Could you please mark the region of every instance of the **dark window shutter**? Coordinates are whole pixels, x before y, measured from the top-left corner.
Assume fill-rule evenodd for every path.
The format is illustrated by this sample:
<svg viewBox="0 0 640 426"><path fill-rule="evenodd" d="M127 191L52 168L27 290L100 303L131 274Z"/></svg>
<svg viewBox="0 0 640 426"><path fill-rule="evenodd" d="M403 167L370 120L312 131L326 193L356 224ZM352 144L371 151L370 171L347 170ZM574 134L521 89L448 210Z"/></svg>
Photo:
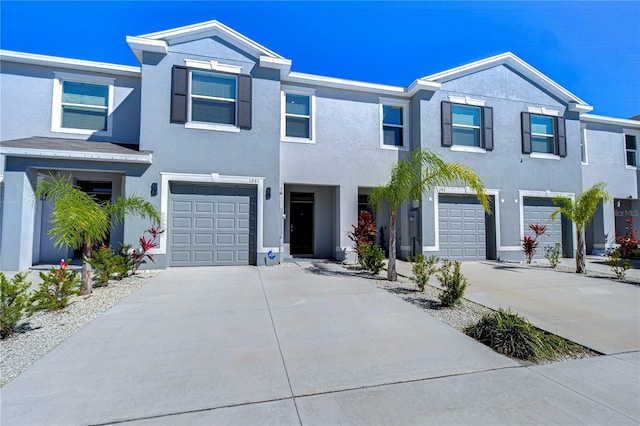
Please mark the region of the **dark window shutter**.
<svg viewBox="0 0 640 426"><path fill-rule="evenodd" d="M252 129L252 79L250 75L242 74L238 76L238 127L242 129Z"/></svg>
<svg viewBox="0 0 640 426"><path fill-rule="evenodd" d="M443 101L441 105L442 139L441 143L443 147L452 147L452 111L451 102Z"/></svg>
<svg viewBox="0 0 640 426"><path fill-rule="evenodd" d="M489 151L493 150L493 107L484 107L482 112L483 112L483 143L485 150Z"/></svg>
<svg viewBox="0 0 640 426"><path fill-rule="evenodd" d="M531 131L530 114L526 112L521 112L522 132L522 150L523 154L530 154L532 150L531 137Z"/></svg>
<svg viewBox="0 0 640 426"><path fill-rule="evenodd" d="M180 66L174 66L172 70L171 93L171 105L170 122L175 123L187 123L187 110L188 72L188 68Z"/></svg>
<svg viewBox="0 0 640 426"><path fill-rule="evenodd" d="M561 157L566 157L567 153L566 142L566 137L565 120L563 117L559 117L556 119L557 129L557 154Z"/></svg>

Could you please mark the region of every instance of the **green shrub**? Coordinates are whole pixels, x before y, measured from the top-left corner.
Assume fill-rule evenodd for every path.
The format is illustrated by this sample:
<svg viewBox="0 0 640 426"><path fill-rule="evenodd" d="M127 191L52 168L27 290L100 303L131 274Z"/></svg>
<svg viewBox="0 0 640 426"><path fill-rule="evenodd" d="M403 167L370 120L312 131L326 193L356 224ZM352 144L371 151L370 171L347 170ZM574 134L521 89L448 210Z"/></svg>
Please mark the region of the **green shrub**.
<svg viewBox="0 0 640 426"><path fill-rule="evenodd" d="M444 259L442 265L438 271L438 279L443 289L438 296L442 305L447 306L452 306L455 304L459 304L463 296L468 283L467 280L460 271L460 262Z"/></svg>
<svg viewBox="0 0 640 426"><path fill-rule="evenodd" d="M420 292L423 292L426 285L433 274L438 271L437 265L440 259L437 256L433 255L427 258L423 254L419 254L409 260L412 262L412 275L410 280L414 282Z"/></svg>
<svg viewBox="0 0 640 426"><path fill-rule="evenodd" d="M382 249L379 245L373 244L361 244L361 254L358 260L363 269L373 272L374 274L378 274L382 270L384 266L384 261L385 257Z"/></svg>
<svg viewBox="0 0 640 426"><path fill-rule="evenodd" d="M626 275L626 271L633 268L633 267L629 260L625 258L621 260L621 253L619 249L609 251L607 261L606 259L606 264L610 267L611 271L615 274L617 278L621 279L625 279Z"/></svg>
<svg viewBox="0 0 640 426"><path fill-rule="evenodd" d="M110 246L102 246L98 249L93 251L91 259L85 259L91 265L93 272L93 278L94 286L99 287L107 285L109 280L116 272L116 268L117 268L115 256L112 251Z"/></svg>
<svg viewBox="0 0 640 426"><path fill-rule="evenodd" d="M499 310L490 314L485 314L479 322L466 328L465 333L470 336L500 353L515 358L532 361L552 359L561 354L570 354L578 352L581 348L577 345L562 338L546 332L535 327L525 318L511 311L500 308Z"/></svg>
<svg viewBox="0 0 640 426"><path fill-rule="evenodd" d="M45 309L50 310L58 310L66 307L71 296L79 294L80 290L80 279L77 271L71 271L67 268L70 259L66 261L61 260L59 267L52 267L47 274L41 272L40 275L42 281L38 289L32 296L30 301L29 312Z"/></svg>
<svg viewBox="0 0 640 426"><path fill-rule="evenodd" d="M555 267L559 264L560 252L561 252L560 247L561 247L560 243L556 243L552 246L546 246L544 250L544 256L550 263L551 268L555 269Z"/></svg>
<svg viewBox="0 0 640 426"><path fill-rule="evenodd" d="M10 281L4 274L0 272L0 338L3 339L13 333L15 324L21 319L29 303L28 290L32 283L26 281L26 273L21 273L14 276Z"/></svg>
<svg viewBox="0 0 640 426"><path fill-rule="evenodd" d="M117 253L114 257L114 261L115 265L114 269L115 277L116 279L120 280L128 276L134 267L134 261L132 256L130 252L132 246L128 245L120 244Z"/></svg>

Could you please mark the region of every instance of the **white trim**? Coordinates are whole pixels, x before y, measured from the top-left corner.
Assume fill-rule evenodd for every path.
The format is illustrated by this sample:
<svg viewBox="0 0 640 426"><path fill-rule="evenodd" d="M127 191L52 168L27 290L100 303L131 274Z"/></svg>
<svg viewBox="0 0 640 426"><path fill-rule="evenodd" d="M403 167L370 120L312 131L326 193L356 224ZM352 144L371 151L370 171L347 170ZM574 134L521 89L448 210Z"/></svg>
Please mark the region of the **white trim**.
<svg viewBox="0 0 640 426"><path fill-rule="evenodd" d="M458 104L462 104L476 106L485 106L486 104L486 100L474 99L467 96L464 97L458 96L449 95L448 97L450 102Z"/></svg>
<svg viewBox="0 0 640 426"><path fill-rule="evenodd" d="M141 37L130 36L126 36L126 42L140 63L143 59L143 52L148 52L157 53L165 55L168 53L168 46L166 42L159 40L152 40Z"/></svg>
<svg viewBox="0 0 640 426"><path fill-rule="evenodd" d="M530 158L538 159L555 160L559 160L562 158L558 155L549 153L533 152L529 153Z"/></svg>
<svg viewBox="0 0 640 426"><path fill-rule="evenodd" d="M451 151L469 152L473 153L477 153L486 154L486 149L481 147L473 146L456 145L452 145L450 148Z"/></svg>
<svg viewBox="0 0 640 426"><path fill-rule="evenodd" d="M281 94L280 137L281 142L287 142L311 144L316 143L316 97L315 95L316 89L296 86L282 85L281 88ZM309 97L310 108L309 123L310 129L309 127L310 138L305 138L286 136L286 94L293 94L307 96Z"/></svg>
<svg viewBox="0 0 640 426"><path fill-rule="evenodd" d="M624 119L605 116L590 114L580 114L580 122L588 122L628 127L636 130L640 128L640 121L628 119Z"/></svg>
<svg viewBox="0 0 640 426"><path fill-rule="evenodd" d="M91 75L79 74L54 71L52 103L51 126L51 132L57 133L104 136L111 137L113 132L114 89L115 78ZM66 128L62 127L62 87L64 81L70 81L108 86L108 99L106 123L107 127L107 131L99 131L88 129L84 129Z"/></svg>
<svg viewBox="0 0 640 426"><path fill-rule="evenodd" d="M623 129L622 138L622 144L624 152L623 160L625 165L627 169L637 170L640 165L640 132L637 130ZM635 138L636 147L635 150L628 150L626 147L626 137L627 135L636 137ZM636 163L635 165L629 165L627 162L627 151L635 151L635 155Z"/></svg>
<svg viewBox="0 0 640 426"><path fill-rule="evenodd" d="M242 66L231 65L227 64L222 64L215 60L205 61L189 59L184 59L185 65L190 68L202 70L213 71L235 74L241 74L243 70Z"/></svg>
<svg viewBox="0 0 640 426"><path fill-rule="evenodd" d="M72 159L92 161L107 161L131 163L152 164L152 154L130 154L108 153L85 151L57 150L36 149L26 148L4 147L0 146L0 154L4 156L38 158L61 159Z"/></svg>
<svg viewBox="0 0 640 426"><path fill-rule="evenodd" d="M212 131L219 131L226 132L239 133L240 129L233 125L229 125L212 123L198 122L189 121L184 124L185 129L207 130Z"/></svg>
<svg viewBox="0 0 640 426"><path fill-rule="evenodd" d="M403 99L379 97L379 117L380 149L400 151L408 151L410 147L410 115L409 111L410 101ZM401 107L403 116L402 133L403 137L402 146L393 146L384 144L384 134L383 111L384 106ZM396 128L401 126L392 126Z"/></svg>
<svg viewBox="0 0 640 426"><path fill-rule="evenodd" d="M544 191L536 190L518 190L519 209L520 219L519 217L520 229L520 241L524 240L524 198L543 198L552 199L556 197L565 197L574 200L576 194L567 192L556 192L548 190ZM571 220L571 236L575 235L575 230L573 222ZM573 240L573 249L577 249L577 241Z"/></svg>
<svg viewBox="0 0 640 426"><path fill-rule="evenodd" d="M271 57L265 55L261 55L259 59L259 66L264 68L275 69L279 70L281 77L284 76L290 72L292 61L288 59L277 58Z"/></svg>
<svg viewBox="0 0 640 426"><path fill-rule="evenodd" d="M4 154L0 154L0 183L3 183L6 164L6 158Z"/></svg>
<svg viewBox="0 0 640 426"><path fill-rule="evenodd" d="M521 59L511 52L506 52L497 55L424 77L422 78L425 80L442 83L459 78L491 68L501 65L507 65L524 75L526 77L566 102L572 111L585 112L593 108L582 100L561 86Z"/></svg>
<svg viewBox="0 0 640 426"><path fill-rule="evenodd" d="M527 111L532 114L541 115L551 116L556 117L560 116L560 112L559 110L551 109L544 107L537 107L527 106Z"/></svg>
<svg viewBox="0 0 640 426"><path fill-rule="evenodd" d="M221 183L226 183L255 186L256 190L257 209L256 230L257 235L256 254L270 250L276 250L277 248L263 246L264 199L264 177L237 176L225 175L221 175L217 173L205 174L175 173L169 173L161 172L160 202L161 206L161 215L163 223L167 223L168 215L170 191L170 182L181 182L210 183L214 184ZM160 234L160 239L158 247L153 250L153 254L167 254L167 232Z"/></svg>
<svg viewBox="0 0 640 426"><path fill-rule="evenodd" d="M223 39L241 48L256 57L265 56L280 59L285 59L285 58L259 44L216 20L212 20L204 22L138 36L137 38L156 40L164 40L170 45L186 42L218 35Z"/></svg>
<svg viewBox="0 0 640 426"><path fill-rule="evenodd" d="M580 104L576 102L569 102L567 106L567 109L571 112L577 112L580 114L587 113L593 110L595 108L592 106L588 105Z"/></svg>
<svg viewBox="0 0 640 426"><path fill-rule="evenodd" d="M588 159L588 152L587 135L587 131L586 127L581 129L581 164L583 165L587 165L589 164ZM582 161L582 151L584 151L584 161Z"/></svg>
<svg viewBox="0 0 640 426"><path fill-rule="evenodd" d="M52 56L5 50L0 50L0 60L2 61L42 66L51 66L87 72L96 72L141 78L141 68L137 67L100 62L74 59Z"/></svg>

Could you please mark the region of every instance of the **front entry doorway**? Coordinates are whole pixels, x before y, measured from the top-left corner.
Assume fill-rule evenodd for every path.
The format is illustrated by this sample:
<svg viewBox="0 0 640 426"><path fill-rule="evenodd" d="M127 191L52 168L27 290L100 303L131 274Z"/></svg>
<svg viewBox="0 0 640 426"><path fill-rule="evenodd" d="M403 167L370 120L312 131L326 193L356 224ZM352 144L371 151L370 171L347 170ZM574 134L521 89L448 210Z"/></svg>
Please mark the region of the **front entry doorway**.
<svg viewBox="0 0 640 426"><path fill-rule="evenodd" d="M313 255L314 221L313 215L314 211L314 193L291 193L290 212L290 253L293 255Z"/></svg>

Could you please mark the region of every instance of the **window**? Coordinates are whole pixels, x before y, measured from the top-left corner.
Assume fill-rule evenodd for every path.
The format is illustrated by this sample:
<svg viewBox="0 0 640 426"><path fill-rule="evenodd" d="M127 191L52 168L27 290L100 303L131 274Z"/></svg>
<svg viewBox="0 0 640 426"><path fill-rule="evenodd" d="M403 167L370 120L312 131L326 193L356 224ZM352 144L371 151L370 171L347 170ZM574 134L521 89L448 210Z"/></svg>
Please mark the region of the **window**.
<svg viewBox="0 0 640 426"><path fill-rule="evenodd" d="M441 105L442 135L442 147L448 147L452 150L457 150L477 152L484 152L493 150L493 108L477 105L485 101L468 99L475 104L470 105L457 102L467 102L465 98L460 98L460 101L452 102L443 101Z"/></svg>
<svg viewBox="0 0 640 426"><path fill-rule="evenodd" d="M396 149L407 150L409 145L408 140L408 109L409 105L408 101L392 99L384 99L380 98L381 130L381 138L380 147L386 149Z"/></svg>
<svg viewBox="0 0 640 426"><path fill-rule="evenodd" d="M481 145L481 112L480 107L453 104L452 107L452 117L453 145L480 147Z"/></svg>
<svg viewBox="0 0 640 426"><path fill-rule="evenodd" d="M252 83L251 76L240 73L243 68L214 63L189 60L188 64L196 68L181 66L173 66L172 73L170 122L175 123L184 123L187 128L228 131L237 132L241 129L250 129L252 124ZM219 70L226 72L214 72Z"/></svg>
<svg viewBox="0 0 640 426"><path fill-rule="evenodd" d="M55 73L53 94L52 131L66 133L111 135L113 86L115 79L109 78L62 73Z"/></svg>
<svg viewBox="0 0 640 426"><path fill-rule="evenodd" d="M191 114L190 121L235 125L236 123L236 76L200 71L192 71L191 76Z"/></svg>
<svg viewBox="0 0 640 426"><path fill-rule="evenodd" d="M556 117L522 112L522 133L523 153L528 154L538 154L565 157L566 153L565 120L561 117Z"/></svg>
<svg viewBox="0 0 640 426"><path fill-rule="evenodd" d="M636 167L638 163L637 162L637 136L628 134L625 134L625 142L626 162L627 166Z"/></svg>

